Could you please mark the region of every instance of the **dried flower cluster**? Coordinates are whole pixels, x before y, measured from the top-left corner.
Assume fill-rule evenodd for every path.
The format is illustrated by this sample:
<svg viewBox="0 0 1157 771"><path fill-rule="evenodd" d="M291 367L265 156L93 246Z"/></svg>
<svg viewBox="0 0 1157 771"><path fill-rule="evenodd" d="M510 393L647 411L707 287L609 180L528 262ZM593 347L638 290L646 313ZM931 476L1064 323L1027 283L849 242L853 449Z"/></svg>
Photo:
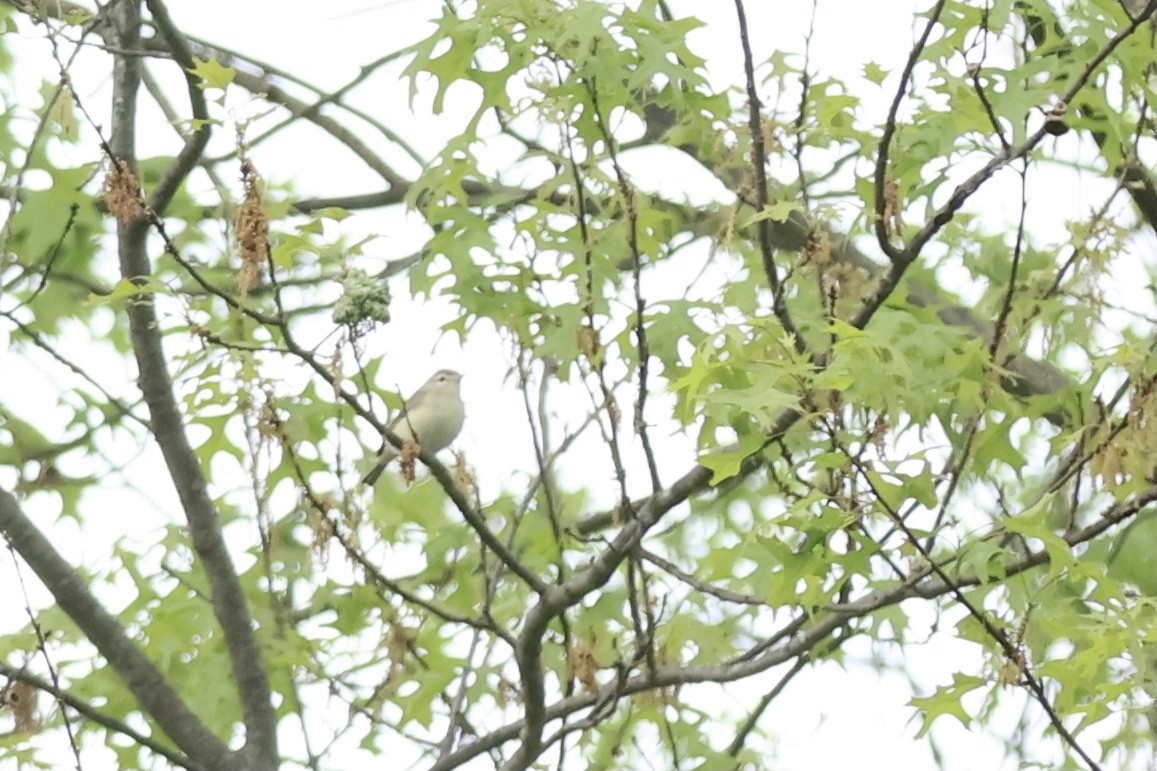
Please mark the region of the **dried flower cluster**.
<svg viewBox="0 0 1157 771"><path fill-rule="evenodd" d="M105 204L110 212L122 223L131 222L144 216L146 211L141 195L139 182L127 162L119 159L112 163L105 177L102 196Z"/></svg>
<svg viewBox="0 0 1157 771"><path fill-rule="evenodd" d="M250 161L244 160L241 165L244 188L244 197L238 208L234 223L235 232L242 263L238 276L238 287L243 298L256 286L262 267L269 259L268 220L263 209L259 175Z"/></svg>

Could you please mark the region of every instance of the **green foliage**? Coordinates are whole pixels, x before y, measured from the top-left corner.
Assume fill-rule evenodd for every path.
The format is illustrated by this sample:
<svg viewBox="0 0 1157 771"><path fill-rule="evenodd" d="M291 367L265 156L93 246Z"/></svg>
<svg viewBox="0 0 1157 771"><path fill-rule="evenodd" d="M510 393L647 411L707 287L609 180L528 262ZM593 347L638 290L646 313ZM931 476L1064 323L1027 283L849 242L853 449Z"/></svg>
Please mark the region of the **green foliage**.
<svg viewBox="0 0 1157 771"><path fill-rule="evenodd" d="M224 90L233 82L236 73L233 68L222 66L216 57L211 57L207 60L196 59L196 65L189 70L193 75L201 81L201 87L205 89L217 89Z"/></svg>
<svg viewBox="0 0 1157 771"><path fill-rule="evenodd" d="M204 550L187 518L192 493L208 490L266 666L281 731L306 732L323 765L347 752L389 760L401 741L433 762L441 746L461 751L537 708L553 709L544 738L565 727L566 766L761 768L776 746L759 728L728 751L755 702L738 695L714 710L709 688L789 667L841 666L853 638L870 638L879 668L901 669L907 648L950 640L976 655L912 674L917 737L931 742L945 721L1012 737L1003 712L1034 677L1079 746L1104 735L1108 758L1142 756L1154 743L1137 716L1157 692L1157 585L1153 570L1156 398L1150 300L1119 299L1138 279L1135 218L1109 192L1148 142L1137 133L1151 111L1153 47L1141 33L1124 40L1089 70L1128 22L1114 2L947 2L913 68L861 61L856 80L833 76L801 50L778 50L757 67L755 87L766 98L758 132L769 161L769 197L759 199L745 83L719 85L696 41L703 18L664 19L661 4L536 0L443 4L426 37L405 50L411 110L431 109L455 130L411 178L389 179L390 200L403 203L429 228L420 257L391 287L354 231L357 205L305 206L274 164L262 169L260 259L237 243L236 158L211 156L147 229L151 275L124 275L116 253L131 227L109 215L102 144L71 88L0 89L0 167L12 201L1 229L0 325L21 368L51 367L50 421L0 389L0 480L65 526L103 535L109 491L133 506L163 508L164 525L126 528L107 555L84 551L79 574L212 733L235 746L246 720ZM402 296L452 305L443 333L500 360L529 399L539 447L529 468L516 467L515 435L478 437L477 451L449 465L452 487L427 470L389 472L371 492L354 482L375 453L370 421L402 407L390 370L364 356L366 336ZM35 612L47 652L72 694L165 738L77 622L51 603ZM1091 182L1083 214L1019 231L999 182L1064 169ZM641 184L629 153L653 145L715 176L732 199L695 207L681 179ZM152 331L163 343L179 425L173 428L136 387ZM229 115L252 67L205 53L189 71ZM36 666L40 637L22 621L0 639L0 662L13 671ZM535 640L521 642L549 597L509 569L514 560L526 574L576 593ZM83 737L106 744L125 768L159 763L154 755L95 723L79 722ZM1063 112L1081 150L1036 130L1062 93L1087 80ZM173 155L142 158L134 172L146 198L176 167ZM197 482L171 497L178 434L194 447ZM690 490L637 544L617 545L672 490ZM2 736L5 757L42 763L41 737ZM1075 748L1052 734L1018 751L1027 765ZM157 328L129 333L128 316L144 302L157 308ZM575 590L572 581L613 557L622 559L602 582ZM657 455L658 498L643 459L642 427ZM876 164L886 134L885 202L878 211ZM903 71L906 80L895 125L883 124ZM0 36L0 72L11 73L10 29ZM673 461L669 437L697 451ZM643 371L652 397L637 417ZM597 426L568 445L579 420ZM586 525L618 504L606 527ZM295 746L285 764L313 762ZM1025 720L1049 719L1031 700ZM964 183L987 163L1000 171ZM546 704L531 705L538 675Z"/></svg>

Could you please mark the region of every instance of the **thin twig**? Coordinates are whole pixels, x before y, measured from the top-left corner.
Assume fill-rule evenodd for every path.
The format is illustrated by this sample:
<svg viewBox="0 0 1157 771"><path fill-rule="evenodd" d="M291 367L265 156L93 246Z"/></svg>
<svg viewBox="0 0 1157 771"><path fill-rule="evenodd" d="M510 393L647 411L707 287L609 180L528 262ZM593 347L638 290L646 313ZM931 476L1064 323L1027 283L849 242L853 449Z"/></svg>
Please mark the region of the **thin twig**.
<svg viewBox="0 0 1157 771"><path fill-rule="evenodd" d="M630 182L619 161L616 140L606 123L606 118L600 109L596 85L591 79L585 83L592 107L594 119L602 134L625 207L628 227L628 247L630 254L634 301L634 327L637 347L639 379L635 407L634 427L642 444L652 484L652 492L656 492L662 488L657 462L650 439L645 416L645 409L649 391L648 376L651 356L648 343L645 314L646 306L641 290L641 275L643 256L638 244L638 214L635 188Z"/></svg>
<svg viewBox="0 0 1157 771"><path fill-rule="evenodd" d="M878 147L874 174L875 198L874 227L878 244L886 256L895 263L902 260L904 250L900 250L891 243L886 215L887 203L887 183L889 156L892 140L898 128L898 113L909 86L916 66L948 0L939 0L930 12L922 34L910 51L886 119Z"/></svg>
<svg viewBox="0 0 1157 771"><path fill-rule="evenodd" d="M11 679L27 683L39 690L49 694L60 703L66 705L74 710L85 719L126 737L134 743L147 749L178 767L191 771L209 771L209 766L202 765L183 754L159 742L154 738L141 733L126 723L102 712L86 701L49 682L12 667L0 660L0 674Z"/></svg>
<svg viewBox="0 0 1157 771"><path fill-rule="evenodd" d="M62 689L58 670L54 664L48 650L47 640L36 614L33 610L28 595L27 587L14 544L8 535L1 533L4 537L5 542L12 558L13 566L24 602L25 610L37 640L37 646L45 662L53 688L51 693L60 693ZM61 711L61 717L76 764L77 771L81 771L82 763L78 741L63 701L58 699Z"/></svg>
<svg viewBox="0 0 1157 771"><path fill-rule="evenodd" d="M764 271L772 292L772 311L790 337L797 353L812 359L805 339L792 318L786 304L786 291L775 264L769 221L766 210L770 202L767 180L767 161L761 114L761 105L756 88L753 58L743 0L735 0L735 4L742 50L748 108L748 125L752 141L752 169L756 187L756 225L760 254Z"/></svg>
<svg viewBox="0 0 1157 771"><path fill-rule="evenodd" d="M988 636L998 644L1009 661L1015 663L1024 682L1045 711L1054 728L1062 738L1086 763L1092 771L1100 771L1100 766L1084 750L1065 726L1049 699L1042 684L1032 673L1023 653L1002 629L997 628L985 612L968 599L962 589L934 559L915 534L887 502L887 496L878 489L865 468L859 465L861 474L885 512L904 533L910 545L917 550L944 584L947 590L980 624Z"/></svg>
<svg viewBox="0 0 1157 771"><path fill-rule="evenodd" d="M585 692L542 707L538 719L545 723L631 694L668 686L681 686L702 682L733 682L767 670L809 651L838 628L877 609L892 606L912 597L930 599L951 593L955 589L975 585L984 580L983 576L961 575L953 583L924 581L934 571L929 567L912 575L908 580L871 592L834 610L812 615L804 614L798 625L793 623L791 631L780 638L782 645L762 648L758 655L740 657L721 664L694 666L662 666L654 673L647 672L605 686L594 692ZM1071 547L1089 541L1107 530L1132 518L1141 510L1157 502L1157 487L1151 487L1128 501L1116 503L1108 508L1088 526L1064 535L1064 539ZM481 754L523 736L529 727L525 717L494 730L435 763L428 771L448 771L459 767ZM1050 557L1047 550L1042 548L1007 564L1005 572L1010 577L1049 563ZM958 561L957 554L941 564ZM570 728L578 730L583 724L575 723Z"/></svg>

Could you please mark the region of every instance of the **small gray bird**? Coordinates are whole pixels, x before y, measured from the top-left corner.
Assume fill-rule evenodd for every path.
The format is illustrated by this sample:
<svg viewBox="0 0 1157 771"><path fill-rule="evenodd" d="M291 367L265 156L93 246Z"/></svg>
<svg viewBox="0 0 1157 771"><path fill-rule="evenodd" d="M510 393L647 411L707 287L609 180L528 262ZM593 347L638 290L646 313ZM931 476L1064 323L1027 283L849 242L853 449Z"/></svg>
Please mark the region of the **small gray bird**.
<svg viewBox="0 0 1157 771"><path fill-rule="evenodd" d="M460 393L461 374L452 370L443 369L438 371L408 399L404 403L401 412L390 421L387 427L402 439L415 442L425 451L435 453L447 447L458 435L464 423L464 407ZM386 467L398 454L398 450L384 439L376 464L363 478L362 484L373 485Z"/></svg>

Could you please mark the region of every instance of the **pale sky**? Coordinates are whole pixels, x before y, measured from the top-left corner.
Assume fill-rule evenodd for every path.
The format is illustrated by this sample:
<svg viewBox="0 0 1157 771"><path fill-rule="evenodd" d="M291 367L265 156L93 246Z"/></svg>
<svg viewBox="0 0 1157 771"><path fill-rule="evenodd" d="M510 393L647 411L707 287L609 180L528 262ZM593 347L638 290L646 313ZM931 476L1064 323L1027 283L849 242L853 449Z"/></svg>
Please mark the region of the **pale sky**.
<svg viewBox="0 0 1157 771"><path fill-rule="evenodd" d="M441 4L436 0L362 1L321 4L299 0L170 0L171 15L184 31L279 66L323 87L336 88L357 74L360 65L424 37ZM861 638L849 645L845 669L825 663L798 677L760 722L780 739L767 766L788 771L850 767L865 771L918 771L935 768L927 739L915 740L919 719L908 705L912 687L898 674L879 675L872 667L872 652ZM465 353L451 340L439 340L438 326L451 312L443 302L407 300L404 280L394 279L394 321L376 332L369 343L370 355L388 357L390 380L408 394L440 366L462 370L469 417L458 445L477 468L483 496L493 496L514 471L534 468L519 393L503 381L510 357L495 334L479 334ZM869 61L894 71L902 65L913 39L913 1L819 0L812 53L813 71L848 81L866 103L861 119L877 123L893 90L892 80L881 89L857 78ZM251 152L253 161L270 182L291 181L303 198L381 189L378 176L331 143L318 142L315 129L291 129ZM55 521L55 512L30 507L61 549L83 564L99 568L112 543L128 533L141 533L143 520L159 525L179 519L172 493L166 488L142 490L131 522L110 513L125 510L123 489L85 497L92 516L81 532L71 520ZM450 102L446 116L431 116L428 89L418 97L413 118L401 113L408 84L398 81L401 65L385 68L357 89L349 100L380 118L430 155L461 125L467 110ZM733 3L671 0L676 14L697 13L708 25L691 36L690 46L707 59L710 76L717 85L742 83ZM367 249L366 268L419 249L426 234L417 217L396 209L356 212L340 226L353 240L374 233L384 236ZM1028 227L1054 228L1067 217L1084 217L1105 190L1074 172L1041 171ZM802 52L812 4L749 0L747 10L757 62L779 48ZM686 188L692 196L727 200L727 191L694 164L673 151L647 151L626 160L642 186L666 191ZM926 646L910 646L905 663L923 695L949 679L953 667L982 669L977 647L936 634ZM932 733L945 754L947 769L1011 769L998 742L944 718ZM12 379L0 385L4 400L58 420L49 370L21 372L19 393ZM749 707L781 673L775 670L738 687L687 689L681 695L739 713ZM107 71L101 54L90 54L74 68L78 91L91 110L107 115L107 81L94 75ZM694 444L680 433L661 442L661 465L681 473L694 461ZM123 446L125 479L164 478L158 459ZM46 45L33 34L18 48L21 64L38 63L50 79L53 69ZM0 630L19 626L26 620L22 600L5 591L0 596ZM238 90L226 103L231 118L245 119L266 109ZM173 136L141 136L142 154L172 151ZM210 156L233 149L232 129L218 129ZM584 470L561 470L562 483L575 487L589 479ZM993 228L1005 221L1016 205L984 212ZM0 559L0 586L14 585L11 558ZM574 452L602 456L595 433ZM1015 180L1000 178L992 183L1020 202ZM617 498L613 485L599 485L595 506ZM1010 731L1020 709L1002 708L999 723ZM910 603L917 629L934 620ZM1139 254L1154 255L1151 237L1138 244ZM401 157L367 132L373 146ZM0 469L0 485L8 487L14 476ZM494 452L494 437L507 437L501 452ZM678 275L651 277L657 287ZM93 61L91 74L81 75L84 61ZM123 383L131 384L131 370L126 365ZM399 170L412 175L416 168L402 164ZM91 159L92 146L77 150ZM43 601L44 592L33 591L34 601ZM86 757L86 770L100 767ZM0 758L0 771L14 767ZM671 402L658 397L656 410ZM485 757L472 767L489 767Z"/></svg>

